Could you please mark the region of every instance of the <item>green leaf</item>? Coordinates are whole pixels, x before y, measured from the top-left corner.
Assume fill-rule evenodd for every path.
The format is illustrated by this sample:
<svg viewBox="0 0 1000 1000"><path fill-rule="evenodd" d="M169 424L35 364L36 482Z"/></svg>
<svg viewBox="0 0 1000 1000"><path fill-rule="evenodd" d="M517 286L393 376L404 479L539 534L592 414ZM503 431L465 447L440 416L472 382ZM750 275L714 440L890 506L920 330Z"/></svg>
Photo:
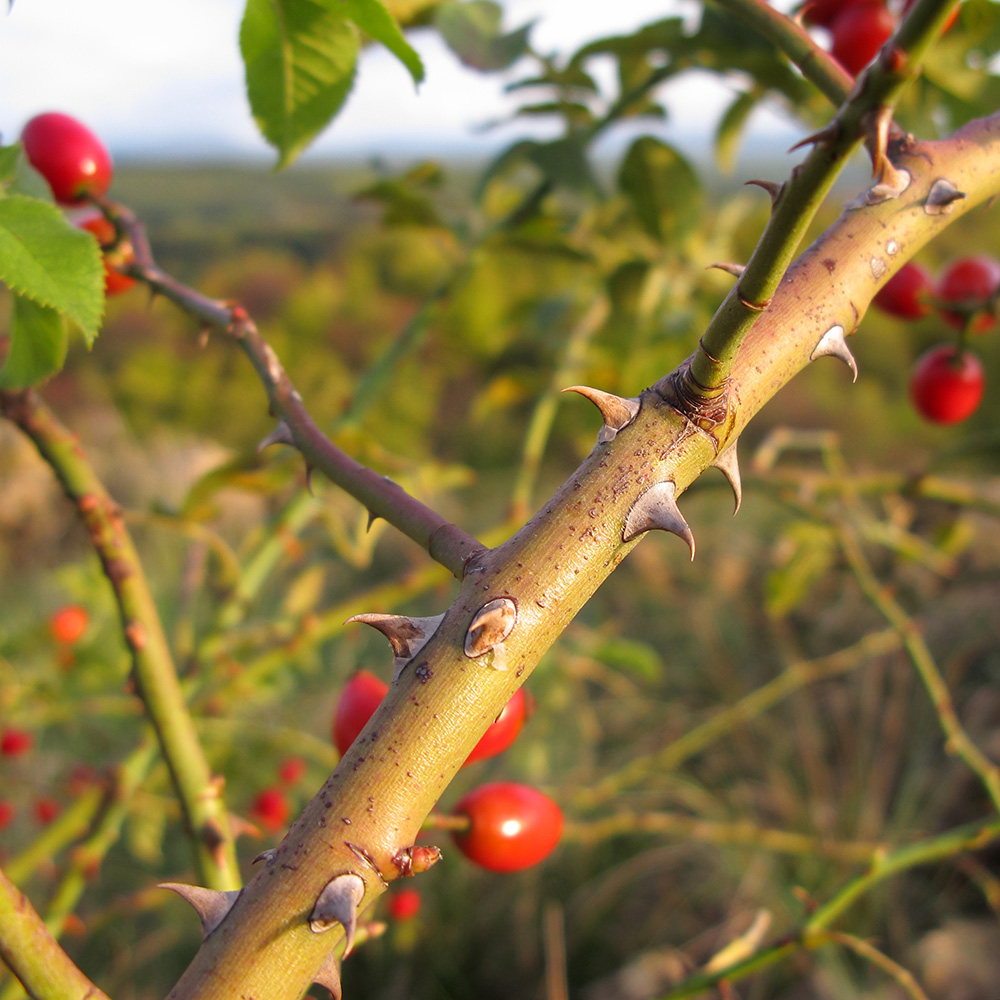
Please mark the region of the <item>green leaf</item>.
<svg viewBox="0 0 1000 1000"><path fill-rule="evenodd" d="M278 167L288 166L330 122L342 106L352 88L359 48L358 28L348 19L342 0L247 0L240 32L240 46L245 65L247 92L252 114L264 138L279 152Z"/></svg>
<svg viewBox="0 0 1000 1000"><path fill-rule="evenodd" d="M10 326L11 346L6 362L0 371L0 389L20 389L34 384L58 371L64 363L68 339L65 321L55 309L34 302L20 295L14 295Z"/></svg>
<svg viewBox="0 0 1000 1000"><path fill-rule="evenodd" d="M635 141L624 158L618 177L619 186L629 199L641 225L650 235L664 243L681 241L699 221L702 207L703 195L698 176L689 163L671 147L652 137L644 136Z"/></svg>
<svg viewBox="0 0 1000 1000"><path fill-rule="evenodd" d="M738 96L725 112L716 131L715 142L716 158L721 169L728 173L733 169L747 120L759 101L761 94L755 91L749 91Z"/></svg>
<svg viewBox="0 0 1000 1000"><path fill-rule="evenodd" d="M21 150L19 142L9 146L0 146L0 189L9 186L16 177Z"/></svg>
<svg viewBox="0 0 1000 1000"><path fill-rule="evenodd" d="M344 8L347 15L358 27L373 39L383 45L399 59L408 70L415 83L419 83L424 79L425 73L423 64L419 56L406 40L393 16L381 0L345 0Z"/></svg>
<svg viewBox="0 0 1000 1000"><path fill-rule="evenodd" d="M56 207L44 201L20 195L0 199L0 278L12 291L58 311L81 328L89 346L97 334L103 313L104 295L104 272L99 247L91 235L71 225Z"/></svg>
<svg viewBox="0 0 1000 1000"><path fill-rule="evenodd" d="M507 68L528 52L528 40L534 21L505 35L501 30L501 6L491 0L470 0L466 2L455 1L441 4L435 14L435 24L443 39L465 65L484 71L494 71Z"/></svg>

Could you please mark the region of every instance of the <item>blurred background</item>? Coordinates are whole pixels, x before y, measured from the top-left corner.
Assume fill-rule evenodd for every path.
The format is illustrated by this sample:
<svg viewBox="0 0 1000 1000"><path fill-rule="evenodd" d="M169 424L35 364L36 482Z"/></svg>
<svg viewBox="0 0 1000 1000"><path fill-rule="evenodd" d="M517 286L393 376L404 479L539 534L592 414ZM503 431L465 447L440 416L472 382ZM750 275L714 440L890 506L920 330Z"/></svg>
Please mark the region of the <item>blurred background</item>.
<svg viewBox="0 0 1000 1000"><path fill-rule="evenodd" d="M117 160L111 195L138 212L163 268L212 296L243 302L281 358L315 418L349 453L394 479L480 537L501 540L527 518L591 450L598 424L590 404L558 391L577 382L632 396L685 359L733 280L710 263L746 260L769 215L766 196L742 184L756 175L782 179L802 155L784 152L830 113L826 102L749 30L686 1L608 5L512 0L501 5L505 33L538 19L522 52L494 73L473 72L430 26L409 35L428 66L420 89L387 53L368 51L345 111L298 164L278 174L246 108L237 43L239 1L18 0L0 22L0 130L9 142L33 113L63 109L101 133ZM484 780L523 780L556 798L568 819L563 844L542 866L507 876L477 870L436 831L446 859L420 880L421 913L389 926L345 964L346 997L637 1000L661 996L751 927L770 940L789 932L857 875L876 851L939 833L989 813L980 784L946 749L928 692L847 552L858 539L872 574L926 643L974 740L995 758L1000 749L1000 500L997 330L975 337L989 385L980 410L958 427L932 426L913 411L906 389L914 358L955 333L935 310L908 322L870 309L852 343L861 375L822 358L785 387L742 435L745 500L737 518L723 477L709 469L682 501L699 544L695 563L675 537L647 538L597 594L528 681L534 712L507 753L463 768L440 808ZM245 358L139 287L108 300L104 329L90 352L78 342L42 395L79 436L138 540L213 767L224 776L230 809L258 828L240 842L242 865L282 835L256 807L261 790L279 786L294 816L336 762L329 726L343 683L361 666L389 680L392 656L380 638L343 620L359 610L436 615L455 587L417 548L316 476L310 496L300 460L282 448L255 449L274 424ZM0 424L0 727L31 734L30 751L0 758L0 860L38 908L56 922L73 957L117 1000L164 995L197 948L196 918L155 882L193 878L165 768L156 761L94 857L77 851L104 815L101 797L143 751L144 730L111 595L86 537L44 463L10 424ZM838 926L907 965L934 1000L997 1000L1000 892L994 849L905 872L861 897ZM905 126L931 137L991 108L996 78L982 70L997 53L995 4L971 2L900 114ZM789 1000L920 997L847 947L810 949L732 988L727 996ZM1000 254L994 209L972 212L916 257L933 274L967 252ZM630 79L674 60L684 72L615 112ZM69 605L87 609L85 634L69 645L50 633L51 616ZM812 230L819 233L866 180L861 156ZM282 785L281 768L292 757L306 762L305 775Z"/></svg>

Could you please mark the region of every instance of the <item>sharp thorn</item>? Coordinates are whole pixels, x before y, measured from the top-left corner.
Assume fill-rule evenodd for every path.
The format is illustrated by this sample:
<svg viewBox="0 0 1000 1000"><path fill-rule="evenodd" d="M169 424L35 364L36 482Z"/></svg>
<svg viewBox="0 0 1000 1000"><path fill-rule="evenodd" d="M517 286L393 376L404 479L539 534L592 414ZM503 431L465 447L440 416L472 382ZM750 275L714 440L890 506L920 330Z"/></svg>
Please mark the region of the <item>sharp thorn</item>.
<svg viewBox="0 0 1000 1000"><path fill-rule="evenodd" d="M294 446L295 444L291 429L286 422L282 420L273 431L260 441L257 447L258 454L273 444L282 444Z"/></svg>
<svg viewBox="0 0 1000 1000"><path fill-rule="evenodd" d="M495 650L494 666L498 669L504 669L506 665L498 648L510 634L517 622L517 606L510 598L499 598L486 603L474 617L467 630L464 646L465 655L470 658L477 658L491 650Z"/></svg>
<svg viewBox="0 0 1000 1000"><path fill-rule="evenodd" d="M968 196L958 189L953 182L944 178L939 178L932 183L923 207L927 214L945 214L950 211L954 202L963 199Z"/></svg>
<svg viewBox="0 0 1000 1000"><path fill-rule="evenodd" d="M795 151L808 145L829 145L836 136L839 127L835 122L807 136L791 147L788 151L790 153Z"/></svg>
<svg viewBox="0 0 1000 1000"><path fill-rule="evenodd" d="M584 396L597 406L604 421L604 425L598 435L598 444L612 441L620 431L634 420L638 413L641 405L639 398L626 398L591 387L579 385L574 385L561 390L565 392L576 392Z"/></svg>
<svg viewBox="0 0 1000 1000"><path fill-rule="evenodd" d="M342 992L340 972L340 966L335 954L331 952L327 957L319 971L313 978L314 983L327 989L331 994L333 1000L342 1000Z"/></svg>
<svg viewBox="0 0 1000 1000"><path fill-rule="evenodd" d="M368 509L368 514L366 528L366 532L370 532L371 529L374 523L378 518L378 515Z"/></svg>
<svg viewBox="0 0 1000 1000"><path fill-rule="evenodd" d="M344 927L345 935L345 944L344 957L349 955L353 947L356 931L358 906L364 895L365 887L361 877L353 873L345 873L334 878L325 886L318 898L309 919L310 929L315 933L321 933L328 930L338 923Z"/></svg>
<svg viewBox="0 0 1000 1000"><path fill-rule="evenodd" d="M739 511L742 500L742 492L741 477L737 454L737 443L735 439L718 453L711 465L719 469L727 479L733 490L735 501L734 515Z"/></svg>
<svg viewBox="0 0 1000 1000"><path fill-rule="evenodd" d="M772 202L772 206L776 204L784 189L784 184L766 180L756 179L745 181L745 186L758 186L768 193Z"/></svg>
<svg viewBox="0 0 1000 1000"><path fill-rule="evenodd" d="M312 479L314 467L307 462L306 464L305 481L306 488L311 496L315 495L313 490Z"/></svg>
<svg viewBox="0 0 1000 1000"><path fill-rule="evenodd" d="M816 345L810 355L810 361L822 356L833 356L843 361L851 369L853 376L853 381L857 382L858 374L857 362L847 345L844 328L838 324L833 326L825 332Z"/></svg>
<svg viewBox="0 0 1000 1000"><path fill-rule="evenodd" d="M273 849L267 849L259 853L252 859L251 864L255 865L263 860L266 864L270 864L277 852Z"/></svg>
<svg viewBox="0 0 1000 1000"><path fill-rule="evenodd" d="M745 271L745 266L736 263L728 262L716 262L708 266L711 269L718 269L728 273L737 278L741 277Z"/></svg>
<svg viewBox="0 0 1000 1000"><path fill-rule="evenodd" d="M692 561L695 556L695 541L692 530L682 515L676 501L676 484L670 479L648 488L634 503L626 518L623 533L623 542L628 542L646 531L656 529L663 530L676 534L688 544Z"/></svg>
<svg viewBox="0 0 1000 1000"><path fill-rule="evenodd" d="M394 656L394 681L406 664L418 653L434 634L444 617L443 613L437 616L413 618L399 615L376 613L365 613L351 616L344 624L360 622L377 629L389 640Z"/></svg>
<svg viewBox="0 0 1000 1000"><path fill-rule="evenodd" d="M167 889L176 893L192 905L198 915L202 925L204 939L208 937L222 922L240 894L240 890L220 891L184 883L167 882L159 884L159 888Z"/></svg>

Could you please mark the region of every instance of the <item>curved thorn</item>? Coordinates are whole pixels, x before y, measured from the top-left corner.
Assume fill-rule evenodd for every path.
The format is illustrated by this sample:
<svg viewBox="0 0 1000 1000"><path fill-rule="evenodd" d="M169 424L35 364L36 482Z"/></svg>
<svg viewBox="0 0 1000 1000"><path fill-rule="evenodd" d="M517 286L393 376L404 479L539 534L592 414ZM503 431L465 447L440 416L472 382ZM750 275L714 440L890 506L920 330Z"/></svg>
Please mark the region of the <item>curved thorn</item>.
<svg viewBox="0 0 1000 1000"><path fill-rule="evenodd" d="M255 865L260 862L263 861L269 865L278 851L272 848L273 849L267 849L257 854L251 861L251 865Z"/></svg>
<svg viewBox="0 0 1000 1000"><path fill-rule="evenodd" d="M939 178L932 183L924 204L924 209L927 214L946 214L951 211L953 203L968 196L961 191L949 180L945 178Z"/></svg>
<svg viewBox="0 0 1000 1000"><path fill-rule="evenodd" d="M517 606L510 598L499 598L486 603L476 614L469 626L465 637L464 650L466 657L477 658L489 651L497 649L511 633L517 621ZM505 667L495 660L494 664L499 670Z"/></svg>
<svg viewBox="0 0 1000 1000"><path fill-rule="evenodd" d="M753 179L745 182L745 186L756 186L761 188L767 192L772 202L772 206L776 204L784 188L784 184L766 180Z"/></svg>
<svg viewBox="0 0 1000 1000"><path fill-rule="evenodd" d="M648 488L634 503L626 518L623 533L623 542L628 542L646 531L656 529L663 530L676 534L688 544L692 561L695 556L695 541L692 530L682 515L676 501L676 484L670 479Z"/></svg>
<svg viewBox="0 0 1000 1000"><path fill-rule="evenodd" d="M604 425L598 435L598 443L605 443L614 439L617 433L633 421L638 414L641 404L639 398L626 398L591 387L579 385L564 388L561 392L576 392L584 396L597 406L604 421Z"/></svg>
<svg viewBox="0 0 1000 1000"><path fill-rule="evenodd" d="M346 873L335 877L325 886L318 897L309 919L310 929L315 933L321 933L331 929L334 924L340 923L345 929L345 944L344 957L350 954L353 947L357 923L357 908L365 892L364 881L355 873Z"/></svg>
<svg viewBox="0 0 1000 1000"><path fill-rule="evenodd" d="M240 890L220 891L184 883L166 882L158 884L159 888L171 890L187 901L196 910L202 925L203 939L207 938L222 922L240 894Z"/></svg>
<svg viewBox="0 0 1000 1000"><path fill-rule="evenodd" d="M737 278L741 277L746 269L744 265L730 262L716 262L708 265L708 269L718 269L730 274Z"/></svg>
<svg viewBox="0 0 1000 1000"><path fill-rule="evenodd" d="M313 978L313 982L325 988L331 993L333 1000L341 1000L342 992L339 962L333 952L325 960L318 972Z"/></svg>
<svg viewBox="0 0 1000 1000"><path fill-rule="evenodd" d="M739 511L742 500L742 492L741 477L737 454L737 441L734 440L718 453L711 465L719 469L727 479L734 493L735 501L734 515Z"/></svg>
<svg viewBox="0 0 1000 1000"><path fill-rule="evenodd" d="M379 516L370 510L368 510L368 514L366 528L366 532L370 532L371 529L375 521L377 520Z"/></svg>
<svg viewBox="0 0 1000 1000"><path fill-rule="evenodd" d="M389 641L394 655L395 679L406 663L413 658L434 634L444 617L444 613L437 616L413 618L399 615L376 613L361 613L346 620L345 624L359 622L367 624L381 632Z"/></svg>
<svg viewBox="0 0 1000 1000"><path fill-rule="evenodd" d="M313 489L312 480L314 469L314 467L307 462L306 464L305 483L307 490L311 496L315 496Z"/></svg>
<svg viewBox="0 0 1000 1000"><path fill-rule="evenodd" d="M276 444L283 444L295 447L294 439L290 426L283 420L278 423L274 430L264 438L260 442L257 446L257 452L260 453L270 446Z"/></svg>
<svg viewBox="0 0 1000 1000"><path fill-rule="evenodd" d="M847 345L844 328L838 324L833 326L825 332L817 343L810 355L810 361L822 356L833 356L844 362L851 369L853 376L852 381L856 382L858 377L858 369L856 361Z"/></svg>

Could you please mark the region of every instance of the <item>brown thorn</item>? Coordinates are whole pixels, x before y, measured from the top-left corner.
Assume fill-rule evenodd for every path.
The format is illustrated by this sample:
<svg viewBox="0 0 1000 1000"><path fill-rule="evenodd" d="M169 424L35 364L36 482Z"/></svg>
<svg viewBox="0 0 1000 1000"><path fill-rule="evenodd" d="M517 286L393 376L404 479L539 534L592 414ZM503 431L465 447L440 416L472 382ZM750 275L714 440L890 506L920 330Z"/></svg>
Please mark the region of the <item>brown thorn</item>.
<svg viewBox="0 0 1000 1000"><path fill-rule="evenodd" d="M506 598L499 598L486 603L476 614L468 627L464 644L465 655L470 658L478 658L491 650L498 649L511 633L517 621L517 607L513 600ZM495 659L493 665L502 670L501 662Z"/></svg>
<svg viewBox="0 0 1000 1000"><path fill-rule="evenodd" d="M671 480L666 480L647 489L635 502L629 511L625 521L623 532L623 542L629 542L646 531L657 529L676 534L688 544L692 562L695 556L695 541L692 530L682 515L676 501L676 484Z"/></svg>
<svg viewBox="0 0 1000 1000"><path fill-rule="evenodd" d="M335 954L331 952L327 957L320 969L313 978L313 982L329 991L334 1000L342 1000L342 992L340 972L340 966Z"/></svg>
<svg viewBox="0 0 1000 1000"><path fill-rule="evenodd" d="M257 452L260 453L268 447L275 444L282 444L292 446L296 446L290 426L282 419L273 431L260 441L257 447Z"/></svg>
<svg viewBox="0 0 1000 1000"><path fill-rule="evenodd" d="M222 922L240 894L240 890L220 891L184 883L166 882L158 884L159 888L171 890L183 898L196 910L202 925L203 939L208 937Z"/></svg>
<svg viewBox="0 0 1000 1000"><path fill-rule="evenodd" d="M598 443L606 443L614 439L618 433L634 420L642 405L638 398L625 398L589 386L575 385L563 389L562 392L576 392L590 400L600 411L604 424L598 436Z"/></svg>
<svg viewBox="0 0 1000 1000"><path fill-rule="evenodd" d="M777 203L784 189L784 184L766 180L756 179L752 179L745 182L745 186L756 186L761 188L769 194L773 206Z"/></svg>
<svg viewBox="0 0 1000 1000"><path fill-rule="evenodd" d="M444 618L444 614L431 617L410 618L406 616L378 613L361 613L346 620L345 624L358 622L366 624L380 631L389 641L394 655L395 667L394 679L409 660L413 658L433 635Z"/></svg>
<svg viewBox="0 0 1000 1000"><path fill-rule="evenodd" d="M728 262L716 262L709 265L707 269L718 269L730 274L737 278L741 277L745 271L745 266L740 264Z"/></svg>
<svg viewBox="0 0 1000 1000"><path fill-rule="evenodd" d="M739 511L742 500L742 492L741 477L737 454L737 441L734 440L719 452L711 465L721 471L729 483L734 493L735 501L734 515Z"/></svg>

